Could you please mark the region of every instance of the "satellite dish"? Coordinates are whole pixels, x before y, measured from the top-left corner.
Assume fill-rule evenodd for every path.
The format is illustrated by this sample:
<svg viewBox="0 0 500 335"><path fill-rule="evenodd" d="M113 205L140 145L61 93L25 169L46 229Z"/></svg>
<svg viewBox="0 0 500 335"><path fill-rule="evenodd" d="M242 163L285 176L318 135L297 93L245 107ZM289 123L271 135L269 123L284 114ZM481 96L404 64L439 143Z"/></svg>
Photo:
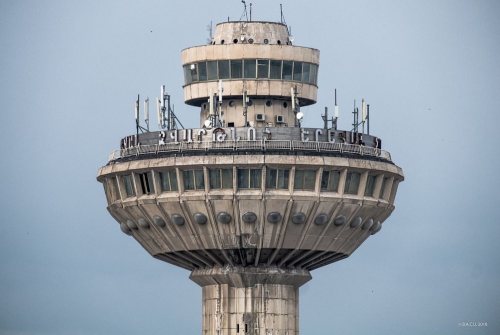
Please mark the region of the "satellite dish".
<svg viewBox="0 0 500 335"><path fill-rule="evenodd" d="M204 125L206 128L210 128L211 124L211 121L207 119L204 123Z"/></svg>
<svg viewBox="0 0 500 335"><path fill-rule="evenodd" d="M298 120L300 120L304 117L304 113L302 112L298 112L296 116Z"/></svg>

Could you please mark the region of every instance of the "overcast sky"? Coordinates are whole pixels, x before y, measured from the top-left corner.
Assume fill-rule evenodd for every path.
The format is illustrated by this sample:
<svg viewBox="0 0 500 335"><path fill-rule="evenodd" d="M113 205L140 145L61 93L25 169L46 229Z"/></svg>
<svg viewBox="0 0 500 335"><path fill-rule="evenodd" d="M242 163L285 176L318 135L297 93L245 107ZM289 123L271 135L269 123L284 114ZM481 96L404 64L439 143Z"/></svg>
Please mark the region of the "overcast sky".
<svg viewBox="0 0 500 335"><path fill-rule="evenodd" d="M103 188L95 179L98 168L106 163L109 152L118 147L120 138L134 132L133 106L136 95L157 97L161 83L171 93L177 115L186 126L198 126L198 110L183 105L180 49L206 43L209 23L241 18L242 6L239 0L209 1L40 1L0 0L0 173L0 335L199 334L201 330L201 289L188 279L188 272L152 258L135 240L123 234L107 211ZM395 211L377 235L371 237L348 259L312 272L314 279L300 289L300 328L302 334L410 334L500 334L500 183L499 172L500 72L500 2L492 0L346 1L283 1L286 22L291 26L296 44L320 49L318 104L304 109L306 126L322 126L320 115L325 105L332 106L334 88L338 89L341 112L340 128L349 128L352 100L366 98L371 107L371 132L380 137L396 163L404 169L406 180L399 187ZM279 1L255 0L252 12L255 20L280 20ZM461 322L488 322L486 327L464 327Z"/></svg>

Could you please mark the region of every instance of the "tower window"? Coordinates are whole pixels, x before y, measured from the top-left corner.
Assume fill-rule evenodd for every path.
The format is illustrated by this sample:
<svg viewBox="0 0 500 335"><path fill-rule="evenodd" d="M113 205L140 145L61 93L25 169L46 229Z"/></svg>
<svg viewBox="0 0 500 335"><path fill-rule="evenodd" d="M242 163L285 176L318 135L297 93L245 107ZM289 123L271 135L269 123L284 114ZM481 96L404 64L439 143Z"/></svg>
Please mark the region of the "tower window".
<svg viewBox="0 0 500 335"><path fill-rule="evenodd" d="M338 187L340 176L340 171L336 170L324 170L322 174L321 185L321 190L323 191L332 192L336 192L338 191Z"/></svg>
<svg viewBox="0 0 500 335"><path fill-rule="evenodd" d="M199 81L206 81L207 79L207 66L206 62L202 62L198 63L198 71Z"/></svg>
<svg viewBox="0 0 500 335"><path fill-rule="evenodd" d="M269 168L267 170L266 183L266 187L269 189L288 189L289 185L289 169L275 169Z"/></svg>
<svg viewBox="0 0 500 335"><path fill-rule="evenodd" d="M152 176L151 172L145 172L147 173L143 173L139 174L140 183L142 194L147 195L153 193L153 185Z"/></svg>
<svg viewBox="0 0 500 335"><path fill-rule="evenodd" d="M232 189L233 187L233 175L232 170L231 168L227 168L225 169L211 169L209 170L210 182L210 188L213 189Z"/></svg>
<svg viewBox="0 0 500 335"><path fill-rule="evenodd" d="M295 172L294 185L294 189L297 190L314 190L315 186L316 171L314 170L307 170L297 169Z"/></svg>
<svg viewBox="0 0 500 335"><path fill-rule="evenodd" d="M217 61L207 61L207 80L218 80Z"/></svg>
<svg viewBox="0 0 500 335"><path fill-rule="evenodd" d="M203 190L204 188L204 175L203 170L199 169L195 170L187 170L183 171L184 187L185 190Z"/></svg>
<svg viewBox="0 0 500 335"><path fill-rule="evenodd" d="M124 175L123 177L123 181L125 189L126 196L128 197L135 196L135 192L133 184L132 175L128 174L130 175Z"/></svg>
<svg viewBox="0 0 500 335"><path fill-rule="evenodd" d="M294 62L293 75L293 80L296 81L301 81L302 79L302 62Z"/></svg>
<svg viewBox="0 0 500 335"><path fill-rule="evenodd" d="M310 82L310 63L303 63L302 68L302 81L308 83Z"/></svg>
<svg viewBox="0 0 500 335"><path fill-rule="evenodd" d="M269 76L269 60L263 60L259 59L258 61L257 59L257 78L268 78Z"/></svg>
<svg viewBox="0 0 500 335"><path fill-rule="evenodd" d="M167 170L169 171L165 171L159 172L161 191L164 192L177 191L178 189L177 180L177 176L175 170Z"/></svg>
<svg viewBox="0 0 500 335"><path fill-rule="evenodd" d="M280 60L270 60L270 79L281 79L282 67L282 61Z"/></svg>
<svg viewBox="0 0 500 335"><path fill-rule="evenodd" d="M244 78L256 78L256 60L254 59L245 59L243 65L244 63Z"/></svg>
<svg viewBox="0 0 500 335"><path fill-rule="evenodd" d="M219 79L226 79L230 78L230 72L229 61L227 60L219 60L218 63L218 71Z"/></svg>
<svg viewBox="0 0 500 335"><path fill-rule="evenodd" d="M349 194L354 194L354 195L358 193L359 184L360 180L360 173L358 172L348 172L346 178L345 184L344 193Z"/></svg>
<svg viewBox="0 0 500 335"><path fill-rule="evenodd" d="M232 60L230 61L231 65L231 78L235 79L242 78L242 60Z"/></svg>
<svg viewBox="0 0 500 335"><path fill-rule="evenodd" d="M369 174L367 180L365 190L365 194L363 195L371 197L373 196L375 184L377 176L372 174Z"/></svg>
<svg viewBox="0 0 500 335"><path fill-rule="evenodd" d="M283 61L282 74L282 79L285 80L292 80L292 79L293 61Z"/></svg>
<svg viewBox="0 0 500 335"><path fill-rule="evenodd" d="M261 170L259 169L238 169L237 180L238 178L238 188L241 189L257 189L261 188Z"/></svg>
<svg viewBox="0 0 500 335"><path fill-rule="evenodd" d="M117 181L115 176L106 179L105 188L106 193L108 197L108 203L110 203L114 201L119 199L118 186Z"/></svg>
<svg viewBox="0 0 500 335"><path fill-rule="evenodd" d="M384 199L385 199L384 195L386 187L387 187L387 182L388 184L389 177L384 177L382 183L380 192L379 197L379 198Z"/></svg>

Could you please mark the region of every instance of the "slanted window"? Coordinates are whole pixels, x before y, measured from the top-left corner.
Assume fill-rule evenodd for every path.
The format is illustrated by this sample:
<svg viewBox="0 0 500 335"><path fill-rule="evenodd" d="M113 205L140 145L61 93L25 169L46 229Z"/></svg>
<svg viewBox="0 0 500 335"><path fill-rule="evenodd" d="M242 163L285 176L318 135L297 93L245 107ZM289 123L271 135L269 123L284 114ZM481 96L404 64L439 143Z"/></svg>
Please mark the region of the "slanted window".
<svg viewBox="0 0 500 335"><path fill-rule="evenodd" d="M258 61L257 59L257 78L268 78L269 76L269 60L263 60L259 59Z"/></svg>
<svg viewBox="0 0 500 335"><path fill-rule="evenodd" d="M254 59L245 59L244 62L244 78L256 78L256 60Z"/></svg>
<svg viewBox="0 0 500 335"><path fill-rule="evenodd" d="M198 80L198 67L196 63L194 63L189 65L190 74L191 78L191 82L197 82Z"/></svg>
<svg viewBox="0 0 500 335"><path fill-rule="evenodd" d="M359 184L360 180L360 173L358 172L348 172L346 178L344 192L346 194L354 194L354 195L358 193Z"/></svg>
<svg viewBox="0 0 500 335"><path fill-rule="evenodd" d="M159 172L161 191L164 192L177 191L178 189L177 178L176 171L174 170L170 170L166 171L163 171Z"/></svg>
<svg viewBox="0 0 500 335"><path fill-rule="evenodd" d="M309 83L310 81L310 68L311 64L309 63L303 63L302 74L302 81L306 83Z"/></svg>
<svg viewBox="0 0 500 335"><path fill-rule="evenodd" d="M269 168L267 169L266 184L266 188L271 189L288 189L289 187L289 169L280 169Z"/></svg>
<svg viewBox="0 0 500 335"><path fill-rule="evenodd" d="M309 170L297 169L295 172L294 185L294 189L297 190L314 190L315 188L316 170Z"/></svg>
<svg viewBox="0 0 500 335"><path fill-rule="evenodd" d="M367 180L365 190L365 196L373 197L373 196L377 175L371 174L369 174Z"/></svg>
<svg viewBox="0 0 500 335"><path fill-rule="evenodd" d="M230 78L230 71L229 60L219 60L218 63L218 71L219 79L226 79Z"/></svg>
<svg viewBox="0 0 500 335"><path fill-rule="evenodd" d="M280 60L270 60L270 79L281 79L282 68L282 61Z"/></svg>
<svg viewBox="0 0 500 335"><path fill-rule="evenodd" d="M385 199L384 195L385 191L386 188L388 183L389 177L384 177L382 183L380 192L379 197L379 198L384 199Z"/></svg>
<svg viewBox="0 0 500 335"><path fill-rule="evenodd" d="M294 62L293 76L293 80L296 81L301 81L302 79L302 62Z"/></svg>
<svg viewBox="0 0 500 335"><path fill-rule="evenodd" d="M233 187L233 178L232 169L230 168L227 168L223 169L210 169L209 172L210 188L213 189L232 189Z"/></svg>
<svg viewBox="0 0 500 335"><path fill-rule="evenodd" d="M316 85L317 84L317 80L318 66L317 64L311 64L310 67L310 72L309 83Z"/></svg>
<svg viewBox="0 0 500 335"><path fill-rule="evenodd" d="M261 188L261 170L259 169L238 169L237 175L238 179L238 188L241 189L257 189Z"/></svg>
<svg viewBox="0 0 500 335"><path fill-rule="evenodd" d="M242 60L232 60L230 61L231 65L231 78L235 79L242 78Z"/></svg>
<svg viewBox="0 0 500 335"><path fill-rule="evenodd" d="M128 174L130 175L124 175L123 178L123 182L125 189L126 196L129 197L135 196L135 191L132 178L132 175Z"/></svg>
<svg viewBox="0 0 500 335"><path fill-rule="evenodd" d="M140 173L139 175L141 190L142 194L147 195L153 193L153 183L152 176L151 172L148 172L144 173Z"/></svg>
<svg viewBox="0 0 500 335"><path fill-rule="evenodd" d="M207 79L210 80L217 80L218 78L217 61L207 61Z"/></svg>
<svg viewBox="0 0 500 335"><path fill-rule="evenodd" d="M206 62L202 62L198 63L198 71L199 81L206 81L207 79L207 66Z"/></svg>
<svg viewBox="0 0 500 335"><path fill-rule="evenodd" d="M285 80L292 80L293 61L283 61L282 74L282 79Z"/></svg>
<svg viewBox="0 0 500 335"><path fill-rule="evenodd" d="M187 170L183 171L184 187L185 190L204 190L204 175L203 170L199 169L195 170Z"/></svg>
<svg viewBox="0 0 500 335"><path fill-rule="evenodd" d="M337 192L338 191L338 187L340 176L340 171L336 170L323 170L321 182L321 191L333 192Z"/></svg>
<svg viewBox="0 0 500 335"><path fill-rule="evenodd" d="M107 178L104 184L105 186L106 194L108 198L108 203L111 203L119 199L120 199L116 177L112 176L114 177Z"/></svg>

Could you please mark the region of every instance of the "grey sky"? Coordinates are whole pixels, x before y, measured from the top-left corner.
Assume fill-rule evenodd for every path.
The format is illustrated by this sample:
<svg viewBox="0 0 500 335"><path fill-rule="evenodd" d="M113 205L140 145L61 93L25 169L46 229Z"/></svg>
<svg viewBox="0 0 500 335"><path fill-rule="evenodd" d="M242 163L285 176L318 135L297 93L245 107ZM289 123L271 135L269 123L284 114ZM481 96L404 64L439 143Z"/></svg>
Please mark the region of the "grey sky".
<svg viewBox="0 0 500 335"><path fill-rule="evenodd" d="M109 151L118 147L120 137L134 132L133 106L136 95L156 97L161 84L166 84L183 124L197 126L198 110L182 105L180 49L206 43L208 23L240 18L242 9L240 1L4 1L0 1L0 75L2 180L0 190L0 335L77 334L198 334L201 327L201 289L188 280L189 273L151 258L135 241L121 232L118 225L106 211L104 192L95 179L97 168L105 163ZM334 87L338 89L341 108L340 128L349 128L352 100L366 98L371 106L371 132L383 138L383 145L405 171L406 181L400 186L394 214L385 222L382 232L368 239L350 258L313 272L314 279L301 289L301 330L303 334L500 334L500 269L499 150L497 130L500 119L500 3L496 1L425 0L421 1L283 1L286 21L291 25L296 44L321 49L318 104L305 109L307 127L322 124L319 116L325 105L332 106ZM252 14L255 20L279 20L279 1L255 0ZM458 322L488 322L488 327L461 327Z"/></svg>

